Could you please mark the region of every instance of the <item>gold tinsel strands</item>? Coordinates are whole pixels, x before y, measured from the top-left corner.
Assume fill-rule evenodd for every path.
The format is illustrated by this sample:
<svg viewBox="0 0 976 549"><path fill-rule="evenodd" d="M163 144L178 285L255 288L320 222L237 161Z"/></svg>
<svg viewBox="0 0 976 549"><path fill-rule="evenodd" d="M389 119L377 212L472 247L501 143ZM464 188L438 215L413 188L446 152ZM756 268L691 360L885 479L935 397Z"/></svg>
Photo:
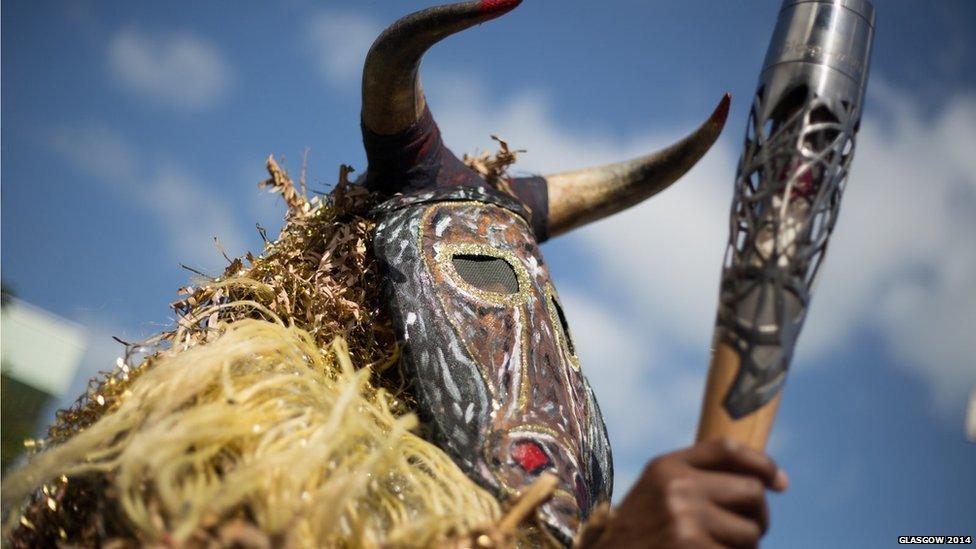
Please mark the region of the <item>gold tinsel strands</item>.
<svg viewBox="0 0 976 549"><path fill-rule="evenodd" d="M517 154L527 152L523 150L511 150L505 140L495 135L490 135L491 139L499 143L499 150L494 154L484 151L476 155L463 154L462 160L467 166L475 171L490 184L497 187L504 185L508 181L507 172L508 168L517 161Z"/></svg>
<svg viewBox="0 0 976 549"><path fill-rule="evenodd" d="M490 184L509 195L516 196L511 187L511 180L507 174L508 168L517 161L517 154L527 152L523 150L511 150L507 142L495 135L489 136L499 144L499 149L495 154L491 154L486 151L476 155L464 154L462 160L465 164L476 172Z"/></svg>

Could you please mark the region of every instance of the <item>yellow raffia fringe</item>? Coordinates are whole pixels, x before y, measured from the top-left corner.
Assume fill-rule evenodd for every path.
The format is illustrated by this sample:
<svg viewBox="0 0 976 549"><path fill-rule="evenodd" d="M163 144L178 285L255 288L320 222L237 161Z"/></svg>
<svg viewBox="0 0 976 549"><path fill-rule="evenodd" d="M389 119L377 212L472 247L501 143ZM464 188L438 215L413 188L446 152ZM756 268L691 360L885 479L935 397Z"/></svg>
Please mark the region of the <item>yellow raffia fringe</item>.
<svg viewBox="0 0 976 549"><path fill-rule="evenodd" d="M353 368L344 340L336 337L328 352L321 352L307 332L275 322L245 319L219 327L222 333L210 343L162 357L128 389L132 391L117 409L63 444L38 455L26 472L9 479L3 486L4 503L25 499L38 483L61 476L111 471L124 514L142 541L186 543L205 524L246 511L260 532L289 546L427 546L496 521L502 515L495 499L467 478L441 450L410 432L417 422L413 415L395 416L390 409L391 394L369 385L369 370Z"/></svg>

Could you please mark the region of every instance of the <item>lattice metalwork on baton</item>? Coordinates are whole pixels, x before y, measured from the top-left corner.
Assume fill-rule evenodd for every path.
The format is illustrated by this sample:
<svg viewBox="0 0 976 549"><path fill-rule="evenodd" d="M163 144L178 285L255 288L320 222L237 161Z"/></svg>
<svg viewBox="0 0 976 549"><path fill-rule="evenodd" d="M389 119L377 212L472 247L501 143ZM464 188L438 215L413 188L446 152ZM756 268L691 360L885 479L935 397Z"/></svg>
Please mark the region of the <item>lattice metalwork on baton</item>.
<svg viewBox="0 0 976 549"><path fill-rule="evenodd" d="M730 217L730 236L723 265L713 353L698 439L729 434L760 448L764 445L808 307L811 295L837 216L860 122L874 26L873 8L867 0L784 1L749 115L743 154L738 167Z"/></svg>

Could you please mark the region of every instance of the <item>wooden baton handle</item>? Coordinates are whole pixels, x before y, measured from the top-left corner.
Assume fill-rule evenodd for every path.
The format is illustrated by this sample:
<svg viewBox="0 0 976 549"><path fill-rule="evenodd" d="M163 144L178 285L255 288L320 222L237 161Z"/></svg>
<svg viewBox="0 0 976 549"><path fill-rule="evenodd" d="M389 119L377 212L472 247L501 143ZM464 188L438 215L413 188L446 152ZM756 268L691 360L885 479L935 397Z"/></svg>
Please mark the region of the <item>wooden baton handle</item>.
<svg viewBox="0 0 976 549"><path fill-rule="evenodd" d="M723 402L730 390L740 366L739 354L725 342L718 342L714 347L706 384L696 441L700 442L725 436L729 436L755 449L762 451L766 445L781 397L781 392L757 410L739 419L732 418L724 407Z"/></svg>

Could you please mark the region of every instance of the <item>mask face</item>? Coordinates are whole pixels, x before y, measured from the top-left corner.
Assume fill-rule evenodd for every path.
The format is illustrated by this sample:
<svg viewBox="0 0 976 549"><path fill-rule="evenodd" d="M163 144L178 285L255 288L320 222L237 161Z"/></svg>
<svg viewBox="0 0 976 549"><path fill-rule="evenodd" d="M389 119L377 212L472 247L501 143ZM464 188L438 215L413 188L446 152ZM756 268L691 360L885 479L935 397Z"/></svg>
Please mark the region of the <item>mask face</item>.
<svg viewBox="0 0 976 549"><path fill-rule="evenodd" d="M455 187L396 197L381 206L374 247L384 271L391 312L403 345L403 361L414 378L421 418L432 427L435 439L477 482L506 497L526 487L543 471L554 472L561 481L553 499L543 507L544 519L557 531L570 539L581 520L597 502L609 501L612 483L609 447L602 419L591 390L582 374L563 311L522 206L502 194L485 188Z"/></svg>

